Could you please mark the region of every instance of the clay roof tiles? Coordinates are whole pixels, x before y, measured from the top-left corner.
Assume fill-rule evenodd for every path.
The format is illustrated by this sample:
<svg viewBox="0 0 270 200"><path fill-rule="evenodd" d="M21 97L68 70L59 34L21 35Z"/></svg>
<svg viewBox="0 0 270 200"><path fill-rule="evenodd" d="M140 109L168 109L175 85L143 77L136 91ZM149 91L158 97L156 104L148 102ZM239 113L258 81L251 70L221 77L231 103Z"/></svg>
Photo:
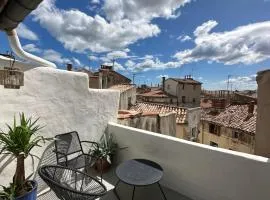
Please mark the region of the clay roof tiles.
<svg viewBox="0 0 270 200"><path fill-rule="evenodd" d="M208 114L210 113L208 112L202 112L202 120L218 124L225 127L237 129L254 134L255 134L256 128L256 127L257 105L254 106L254 110L252 114L251 115L248 111L248 106L250 105L230 105L223 111L215 115Z"/></svg>
<svg viewBox="0 0 270 200"><path fill-rule="evenodd" d="M186 123L187 111L187 109L185 108L172 105L159 104L155 103L137 103L133 106L132 106L130 110L132 110L142 112L155 112L160 114L164 114L172 112L175 112L176 114L176 122L177 124L181 124Z"/></svg>

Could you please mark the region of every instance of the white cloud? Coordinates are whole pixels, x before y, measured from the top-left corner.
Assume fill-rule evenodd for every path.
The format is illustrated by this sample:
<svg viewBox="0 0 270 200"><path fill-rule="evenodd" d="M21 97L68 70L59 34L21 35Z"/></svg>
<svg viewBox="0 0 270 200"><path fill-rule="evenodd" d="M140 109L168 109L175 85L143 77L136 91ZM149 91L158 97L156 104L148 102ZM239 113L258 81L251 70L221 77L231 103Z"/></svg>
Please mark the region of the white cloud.
<svg viewBox="0 0 270 200"><path fill-rule="evenodd" d="M40 50L35 44L27 44L22 47L25 51L26 51L34 53L40 53L41 52L41 48Z"/></svg>
<svg viewBox="0 0 270 200"><path fill-rule="evenodd" d="M78 59L73 57L72 60L75 65L79 67L83 65L82 64Z"/></svg>
<svg viewBox="0 0 270 200"><path fill-rule="evenodd" d="M111 59L116 59L127 58L128 57L127 52L123 51L113 51L107 54L107 58L113 60Z"/></svg>
<svg viewBox="0 0 270 200"><path fill-rule="evenodd" d="M167 80L169 76L167 74L165 75L166 74L162 75L163 74L159 75L155 78L160 79L162 79L164 76Z"/></svg>
<svg viewBox="0 0 270 200"><path fill-rule="evenodd" d="M43 51L42 56L43 58L56 63L60 64L73 63L70 59L63 57L62 54L52 49L47 49Z"/></svg>
<svg viewBox="0 0 270 200"><path fill-rule="evenodd" d="M187 3L191 1L189 0L135 0L107 0L105 1L104 10L105 11L107 18L111 21L116 21L125 18L132 20L144 19L145 20L150 20L157 17L172 18L179 16L179 12L177 12L180 7L185 5Z"/></svg>
<svg viewBox="0 0 270 200"><path fill-rule="evenodd" d="M129 61L126 61L125 66L128 68L132 68L135 64L135 62L131 60L127 60Z"/></svg>
<svg viewBox="0 0 270 200"><path fill-rule="evenodd" d="M159 70L169 68L176 68L181 66L181 63L179 62L169 61L171 62L162 62L157 58L147 58L140 62L138 62L136 63L132 61L133 62L126 63L126 65L130 71L142 71L155 70Z"/></svg>
<svg viewBox="0 0 270 200"><path fill-rule="evenodd" d="M65 48L72 51L83 52L89 50L95 52L105 52L107 51L123 49L141 39L156 36L161 32L157 25L151 23L150 21L141 19L132 20L126 17L116 21L109 20L102 17L100 15L90 16L83 12L75 9L69 10L60 9L55 6L55 0L48 0L42 2L36 10L31 14L34 16L34 20L39 22L41 26L48 30L50 34L63 44ZM175 5L178 0L168 3ZM115 2L108 0L104 4L108 6L107 2ZM108 16L107 10L104 15ZM177 5L183 5L178 2Z"/></svg>
<svg viewBox="0 0 270 200"><path fill-rule="evenodd" d="M229 89L233 88L232 89L242 90L249 89L255 89L257 88L256 75L257 74L251 74L253 75L245 76L237 76L229 79L229 88ZM227 82L228 80L224 80L219 83L225 88L227 87Z"/></svg>
<svg viewBox="0 0 270 200"><path fill-rule="evenodd" d="M211 20L199 26L194 32L195 40L195 44L196 46L192 49L188 49L177 53L173 56L178 59L181 64L196 62L202 60L206 60L212 62L218 62L223 63L226 65L231 65L240 63L247 64L251 64L258 63L262 61L270 58L270 21L260 22L243 26L237 27L231 31L223 32L214 32L210 33L213 28L217 26L217 22Z"/></svg>
<svg viewBox="0 0 270 200"><path fill-rule="evenodd" d="M91 3L94 4L100 4L100 0L91 0Z"/></svg>
<svg viewBox="0 0 270 200"><path fill-rule="evenodd" d="M125 69L120 63L116 62L114 62L114 70L116 71L120 71L118 70L124 71ZM113 66L113 63L108 62L106 62L102 64L106 65Z"/></svg>
<svg viewBox="0 0 270 200"><path fill-rule="evenodd" d="M97 56L91 55L87 57L90 59L88 60L95 61L99 60L99 58Z"/></svg>
<svg viewBox="0 0 270 200"><path fill-rule="evenodd" d="M177 37L177 40L180 40L181 42L185 42L193 39L189 36L187 35L180 35L181 36Z"/></svg>
<svg viewBox="0 0 270 200"><path fill-rule="evenodd" d="M25 25L22 23L20 23L16 30L17 30L18 35L23 38L26 39L35 41L39 39L38 36Z"/></svg>

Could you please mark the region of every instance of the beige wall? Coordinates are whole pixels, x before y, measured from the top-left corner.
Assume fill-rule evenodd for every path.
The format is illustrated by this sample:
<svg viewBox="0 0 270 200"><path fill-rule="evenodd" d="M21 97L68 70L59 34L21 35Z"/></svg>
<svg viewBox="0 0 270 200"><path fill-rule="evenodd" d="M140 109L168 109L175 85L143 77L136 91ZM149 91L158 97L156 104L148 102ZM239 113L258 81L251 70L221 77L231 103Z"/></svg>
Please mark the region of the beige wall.
<svg viewBox="0 0 270 200"><path fill-rule="evenodd" d="M183 84L177 82L171 79L167 79L165 82L165 91L172 95L174 95L178 97L178 101L180 106L184 106L188 107L199 106L200 104L201 85L196 85L194 90L194 85L192 84L184 84L184 88L183 89ZM182 97L185 96L185 102L182 102ZM193 103L193 99L195 99L195 103Z"/></svg>
<svg viewBox="0 0 270 200"><path fill-rule="evenodd" d="M173 98L167 97L169 98L155 97L143 97L141 98L143 102L150 102L155 103L170 104L177 105L178 103L177 98Z"/></svg>
<svg viewBox="0 0 270 200"><path fill-rule="evenodd" d="M218 147L232 150L247 153L254 154L255 139L254 136L251 136L247 134L246 133L245 137L249 137L250 143L246 143L237 139L232 137L233 133L234 130L229 128L223 127L221 127L220 134L221 135L216 135L212 133L209 133L209 123L204 121L201 124L200 132L199 137L199 143L210 145L210 141L217 143Z"/></svg>
<svg viewBox="0 0 270 200"><path fill-rule="evenodd" d="M119 109L120 110L125 110L129 109L129 98L131 98L131 103L133 106L136 102L136 88L134 87L128 90L124 91L123 90L120 94Z"/></svg>
<svg viewBox="0 0 270 200"><path fill-rule="evenodd" d="M258 155L265 156L269 158L270 156L270 103L270 70L266 70L266 71L259 72L257 78L258 88L258 92L257 113L256 134L256 139L255 154Z"/></svg>

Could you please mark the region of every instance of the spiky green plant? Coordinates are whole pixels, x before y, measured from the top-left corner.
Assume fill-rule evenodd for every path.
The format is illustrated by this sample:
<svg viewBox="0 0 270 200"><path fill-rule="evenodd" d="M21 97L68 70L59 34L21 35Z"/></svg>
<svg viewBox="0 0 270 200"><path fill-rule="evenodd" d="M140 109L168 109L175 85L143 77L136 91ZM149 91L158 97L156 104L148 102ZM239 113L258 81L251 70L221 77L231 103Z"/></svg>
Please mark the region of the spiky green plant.
<svg viewBox="0 0 270 200"><path fill-rule="evenodd" d="M10 154L16 157L17 163L16 170L13 179L13 184L17 187L15 192L16 196L22 195L25 191L25 182L26 184L25 175L25 170L24 159L29 155L31 150L38 145L40 147L39 142L45 142L45 138L41 136L37 136L36 134L42 127L37 124L39 117L33 121L31 117L27 118L25 117L24 113L20 113L19 116L20 120L18 125L15 116L14 117L13 127L7 124L8 131L6 133L2 131L0 133L0 154Z"/></svg>

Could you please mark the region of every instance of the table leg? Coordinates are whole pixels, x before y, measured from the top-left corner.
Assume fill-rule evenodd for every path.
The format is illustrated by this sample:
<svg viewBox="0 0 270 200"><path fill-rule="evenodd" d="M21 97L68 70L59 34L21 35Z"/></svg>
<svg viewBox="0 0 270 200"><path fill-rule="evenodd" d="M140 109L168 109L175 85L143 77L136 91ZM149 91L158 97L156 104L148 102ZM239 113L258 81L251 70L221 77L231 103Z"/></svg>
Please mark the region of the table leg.
<svg viewBox="0 0 270 200"><path fill-rule="evenodd" d="M134 199L135 187L134 185L133 188L132 200Z"/></svg>
<svg viewBox="0 0 270 200"><path fill-rule="evenodd" d="M120 198L116 190L116 188L118 185L120 181L120 179L119 179L115 186L113 190L118 200L120 200Z"/></svg>
<svg viewBox="0 0 270 200"><path fill-rule="evenodd" d="M167 200L167 199L163 190L160 184L159 183L158 181L158 185L162 193L164 199Z"/></svg>

